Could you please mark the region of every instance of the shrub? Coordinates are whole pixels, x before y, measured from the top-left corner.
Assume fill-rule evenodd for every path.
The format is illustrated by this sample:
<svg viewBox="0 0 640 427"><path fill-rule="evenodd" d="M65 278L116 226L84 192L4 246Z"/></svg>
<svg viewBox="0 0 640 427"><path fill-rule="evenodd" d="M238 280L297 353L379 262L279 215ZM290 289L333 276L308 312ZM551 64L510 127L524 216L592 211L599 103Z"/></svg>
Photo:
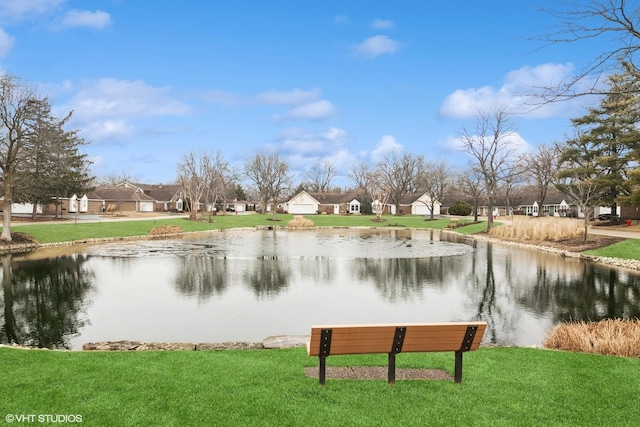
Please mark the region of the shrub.
<svg viewBox="0 0 640 427"><path fill-rule="evenodd" d="M470 215L472 211L472 207L469 203L462 201L457 201L450 207L448 211L450 215L466 216Z"/></svg>
<svg viewBox="0 0 640 427"><path fill-rule="evenodd" d="M310 228L315 226L314 222L299 215L295 215L294 218L287 223L287 227L292 228Z"/></svg>
<svg viewBox="0 0 640 427"><path fill-rule="evenodd" d="M180 227L172 225L164 225L162 226L155 227L150 231L150 235L155 235L153 236L161 235L174 234L178 234L183 233L183 229Z"/></svg>
<svg viewBox="0 0 640 427"><path fill-rule="evenodd" d="M584 231L582 222L564 218L546 217L531 217L515 216L511 225L504 225L500 227L493 228L490 233L493 237L510 238L522 240L553 241L558 241L583 235Z"/></svg>
<svg viewBox="0 0 640 427"><path fill-rule="evenodd" d="M640 357L640 319L606 319L598 322L570 322L557 325L549 330L543 342L544 348L618 356L633 357Z"/></svg>

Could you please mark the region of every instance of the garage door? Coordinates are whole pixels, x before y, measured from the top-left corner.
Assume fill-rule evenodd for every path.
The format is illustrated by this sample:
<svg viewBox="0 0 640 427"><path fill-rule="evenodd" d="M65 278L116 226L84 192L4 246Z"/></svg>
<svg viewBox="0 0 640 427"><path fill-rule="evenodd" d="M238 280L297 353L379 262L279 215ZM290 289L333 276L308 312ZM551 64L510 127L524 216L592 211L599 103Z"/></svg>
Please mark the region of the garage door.
<svg viewBox="0 0 640 427"><path fill-rule="evenodd" d="M139 207L141 212L153 212L154 202L152 201L140 201Z"/></svg>
<svg viewBox="0 0 640 427"><path fill-rule="evenodd" d="M292 214L316 214L316 208L314 204L294 204L289 206L289 213Z"/></svg>
<svg viewBox="0 0 640 427"><path fill-rule="evenodd" d="M421 204L416 204L418 205L414 205L414 214L419 215L426 215L430 214L430 211L427 205Z"/></svg>

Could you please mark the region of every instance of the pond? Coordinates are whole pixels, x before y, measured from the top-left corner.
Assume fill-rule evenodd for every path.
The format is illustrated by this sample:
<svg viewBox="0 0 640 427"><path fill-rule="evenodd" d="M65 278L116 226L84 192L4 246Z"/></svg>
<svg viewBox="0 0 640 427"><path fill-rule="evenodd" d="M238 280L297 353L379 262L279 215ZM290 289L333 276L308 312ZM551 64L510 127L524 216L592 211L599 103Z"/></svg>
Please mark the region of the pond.
<svg viewBox="0 0 640 427"><path fill-rule="evenodd" d="M403 323L483 320L489 323L484 342L505 345L540 345L548 328L563 320L596 320L608 317L640 316L640 278L638 274L547 253L469 239L454 233L424 230L320 229L307 231L261 230L232 230L181 238L135 241L39 250L28 254L4 256L2 264L3 291L0 295L0 342L42 347L80 349L87 342L126 340L203 343L229 341L258 342L271 335L306 335L315 324L370 323Z"/></svg>

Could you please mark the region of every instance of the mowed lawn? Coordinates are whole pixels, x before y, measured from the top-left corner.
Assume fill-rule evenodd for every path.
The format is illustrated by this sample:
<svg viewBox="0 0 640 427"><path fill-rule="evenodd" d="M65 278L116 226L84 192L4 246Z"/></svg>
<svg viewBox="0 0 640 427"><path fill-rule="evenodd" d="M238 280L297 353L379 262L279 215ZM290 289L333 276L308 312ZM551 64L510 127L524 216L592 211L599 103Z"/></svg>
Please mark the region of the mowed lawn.
<svg viewBox="0 0 640 427"><path fill-rule="evenodd" d="M0 387L0 410L2 417L35 414L79 415L86 426L638 426L640 407L637 403L640 377L640 359L573 353L530 348L485 348L465 354L463 379L461 385L449 380L399 380L392 386L384 380L327 379L326 385L319 386L317 379L305 376L305 367L317 367L317 358L307 356L306 349L255 350L114 352L73 352L0 348L3 371ZM453 372L453 353L401 354L397 355L398 368L434 368ZM334 356L328 358L328 366L386 366L386 355Z"/></svg>
<svg viewBox="0 0 640 427"><path fill-rule="evenodd" d="M465 355L462 385L445 380L399 380L392 386L381 380L339 380L329 378L325 387L305 375L305 368L317 367L317 359L306 356L306 349L258 350L113 352L78 352L0 348L3 369L0 384L0 414L7 424L48 424L28 421L40 415L79 420L86 426L466 426L635 426L640 418L640 407L637 403L640 378L640 359L555 351L531 348L483 348ZM122 238L148 235L153 227L175 225L188 232L262 226L285 226L292 216L279 214L274 222L271 215L227 215L193 221L180 218L129 221L77 222L15 226L11 231L29 234L42 243L81 241L97 238ZM384 223L373 223L370 216L308 216L317 226L340 227L398 227L442 229L451 222L447 219L429 220L416 216L386 217ZM453 372L453 353L399 354L398 368L435 368ZM328 366L386 366L386 355L328 357ZM474 224L454 230L463 233L481 232L487 224ZM58 422L49 425L71 425Z"/></svg>
<svg viewBox="0 0 640 427"><path fill-rule="evenodd" d="M267 215L262 214L236 215L231 214L210 217L203 216L197 221L181 218L152 219L142 220L122 220L118 221L106 220L98 222L78 221L68 220L55 223L31 224L26 225L18 223L12 226L12 232L24 233L34 238L41 244L49 243L79 241L104 238L123 238L139 236L148 236L153 228L165 225L179 226L184 232L198 232L239 228L272 227L285 227L294 216L280 213L274 221L271 214ZM445 219L437 219L432 221L419 216L392 216L383 218L383 222L372 222L373 216L353 216L319 215L307 217L317 226L336 227L396 227L442 229L452 221ZM482 228L482 223L474 226ZM455 231L465 231L459 228Z"/></svg>

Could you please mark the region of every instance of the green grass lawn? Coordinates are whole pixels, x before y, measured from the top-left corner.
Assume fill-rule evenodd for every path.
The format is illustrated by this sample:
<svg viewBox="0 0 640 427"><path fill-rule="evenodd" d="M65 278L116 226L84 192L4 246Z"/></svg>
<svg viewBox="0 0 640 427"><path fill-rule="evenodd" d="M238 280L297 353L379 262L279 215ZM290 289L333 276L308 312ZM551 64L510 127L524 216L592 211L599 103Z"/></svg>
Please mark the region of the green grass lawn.
<svg viewBox="0 0 640 427"><path fill-rule="evenodd" d="M117 238L149 235L152 228L164 225L173 225L181 227L185 232L192 232L212 230L262 226L272 226L276 227L285 226L294 217L286 214L278 214L275 222L270 214L256 214L254 215L237 215L213 216L210 223L208 217L203 217L198 222L182 218L149 220L89 222L77 221L66 221L58 223L19 225L12 227L12 232L20 232L30 235L40 243L68 242L99 238ZM348 216L332 215L315 215L306 217L313 221L316 226L339 227L396 227L442 229L451 221L447 219L437 219L432 221L420 216L407 215L403 216L391 216L383 217L383 222L372 222L373 216L357 215ZM486 228L486 222L465 227L454 230L460 233L481 231Z"/></svg>
<svg viewBox="0 0 640 427"><path fill-rule="evenodd" d="M583 252L588 255L626 259L640 260L640 239L628 239L623 241L622 241L606 247L593 250Z"/></svg>
<svg viewBox="0 0 640 427"><path fill-rule="evenodd" d="M70 352L0 348L0 355L4 368L0 389L0 414L76 414L82 416L82 425L95 426L449 426L576 426L636 426L640 416L637 394L640 377L640 359L634 359L524 348L487 348L465 354L462 385L446 380L399 380L392 386L381 380L329 380L321 387L315 378L305 377L305 367L317 367L317 358L307 357L305 349L148 352ZM398 368L441 368L453 373L453 353L401 354L397 358ZM348 366L359 365L386 366L386 355L328 357L328 365Z"/></svg>
<svg viewBox="0 0 640 427"><path fill-rule="evenodd" d="M317 358L307 357L305 349L148 352L75 352L0 348L3 369L0 384L0 416L42 414L81 415L83 425L96 426L218 426L399 426L549 426L636 426L640 417L637 393L640 377L640 359L573 353L527 348L484 348L465 354L463 384L440 380L418 381L398 381L392 387L383 380L327 380L326 386L318 386L317 379L305 377L304 368L317 366ZM12 228L34 236L40 243L82 240L107 237L146 236L154 226L177 225L187 232L269 225L284 226L292 217L278 214L278 222L271 221L271 215L230 215L213 217L213 222L175 219L87 223L34 224ZM430 221L414 216L386 217L384 223L374 223L366 216L319 215L308 217L318 226L382 226L443 229L449 219ZM441 368L453 373L453 353L398 354L398 368ZM386 355L329 357L328 366L386 365ZM613 250L609 256L625 257L638 252L640 241L630 240L594 252ZM485 229L486 223L457 228L455 232L474 233Z"/></svg>

